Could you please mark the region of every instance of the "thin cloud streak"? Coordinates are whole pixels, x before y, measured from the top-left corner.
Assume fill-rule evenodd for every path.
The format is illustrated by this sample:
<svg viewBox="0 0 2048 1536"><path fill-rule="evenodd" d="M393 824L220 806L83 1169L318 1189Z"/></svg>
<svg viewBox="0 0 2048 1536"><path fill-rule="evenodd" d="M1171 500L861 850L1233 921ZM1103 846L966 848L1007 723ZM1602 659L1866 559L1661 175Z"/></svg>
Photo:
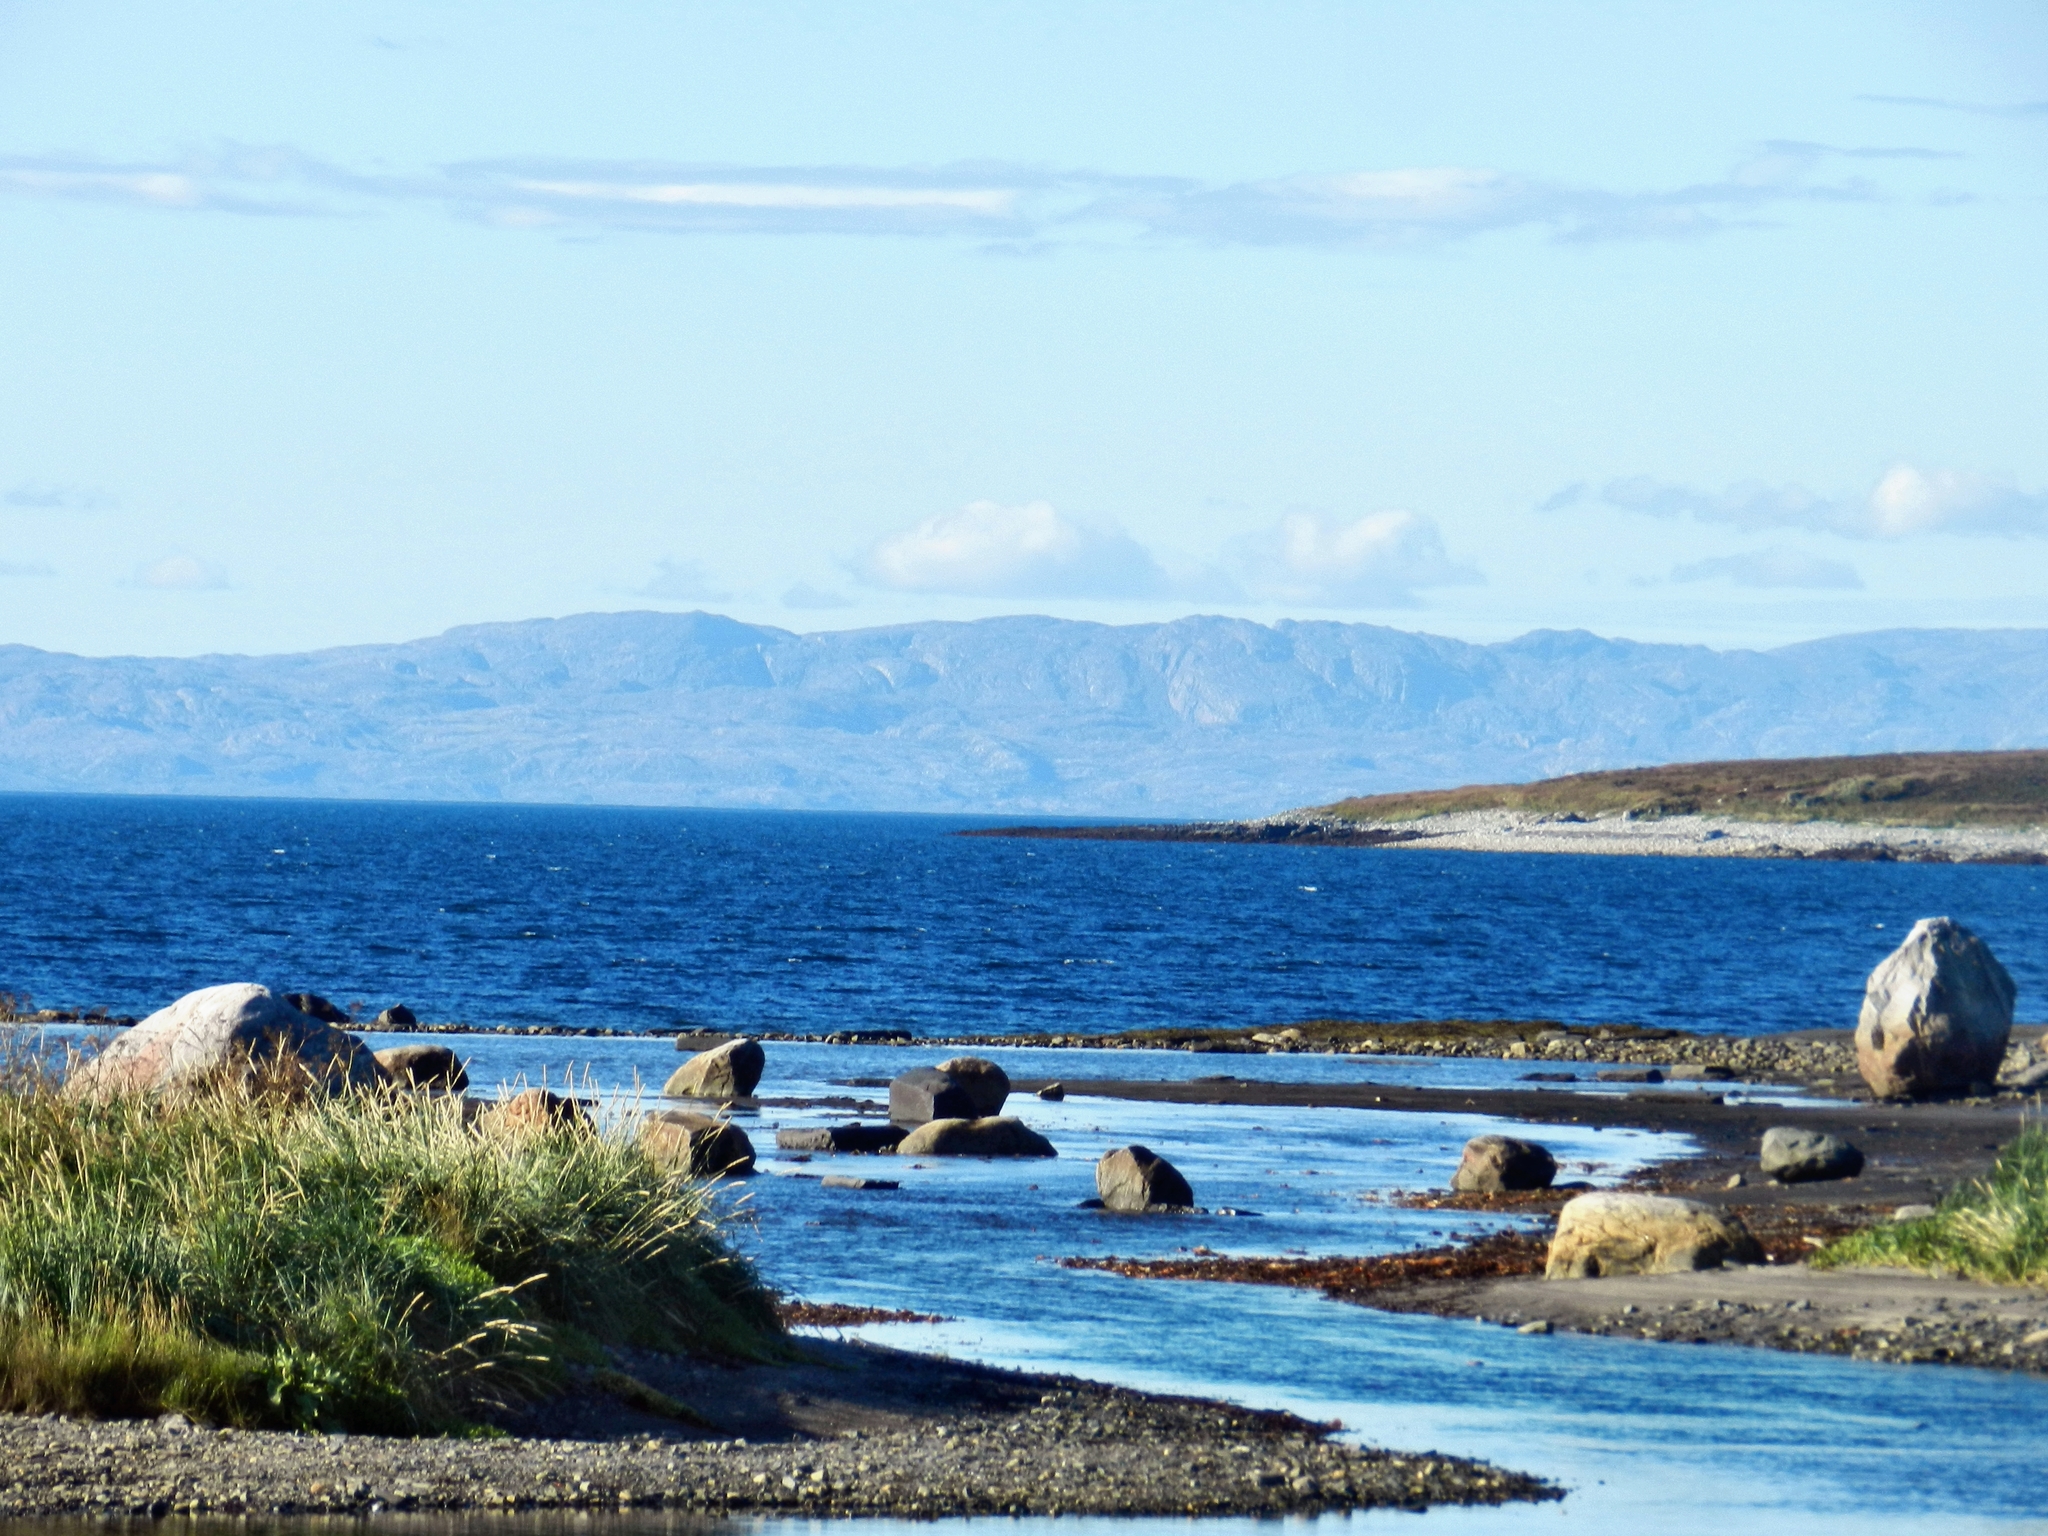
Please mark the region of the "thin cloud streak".
<svg viewBox="0 0 2048 1536"><path fill-rule="evenodd" d="M1539 504L1539 512L1553 513L1590 501L1655 517L1689 516L1698 522L1730 525L1749 532L1793 528L1863 540L1892 541L1929 533L2009 537L2048 537L2048 493L2028 492L1995 477L1954 469L1923 470L1906 463L1890 468L1865 497L1827 497L1795 484L1774 485L1748 480L1714 492L1635 475L1608 481L1596 492L1583 481L1565 487Z"/></svg>
<svg viewBox="0 0 2048 1536"><path fill-rule="evenodd" d="M1108 237L1228 245L1423 246L1526 228L1563 242L1687 238L1765 223L1770 212L1802 205L1874 202L1886 195L1866 177L1825 175L1832 163L1947 158L1943 151L1910 147L1852 147L1774 140L1719 179L1647 192L1592 188L1486 168L1412 167L1271 178L1215 186L1180 177L1049 169L982 161L920 167L698 165L632 161L478 160L413 175L362 175L285 147L230 146L160 164L101 161L82 155L0 156L0 193L116 203L158 211L283 216L358 216L379 206L436 206L453 216L510 229L591 228L694 234L835 234L976 240L1002 250Z"/></svg>

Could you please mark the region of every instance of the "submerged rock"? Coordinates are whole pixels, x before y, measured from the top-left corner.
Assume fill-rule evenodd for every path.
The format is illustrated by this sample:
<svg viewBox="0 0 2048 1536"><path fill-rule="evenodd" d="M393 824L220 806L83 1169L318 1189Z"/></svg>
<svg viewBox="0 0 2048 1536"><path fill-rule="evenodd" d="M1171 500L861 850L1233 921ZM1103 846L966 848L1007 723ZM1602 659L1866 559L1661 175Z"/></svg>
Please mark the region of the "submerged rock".
<svg viewBox="0 0 2048 1536"><path fill-rule="evenodd" d="M367 1046L354 1035L309 1016L257 983L213 986L189 993L112 1040L101 1052L71 1073L65 1092L75 1095L160 1091L225 1078L249 1083L281 1073L289 1084L311 1086L330 1093L385 1084L387 1075Z"/></svg>
<svg viewBox="0 0 2048 1536"><path fill-rule="evenodd" d="M964 1083L941 1069L926 1067L913 1069L898 1076L890 1082L890 1119L898 1124L915 1125L939 1119L978 1119L976 1096Z"/></svg>
<svg viewBox="0 0 2048 1536"><path fill-rule="evenodd" d="M397 1086L460 1093L469 1088L469 1077L461 1060L451 1047L435 1044L409 1044L375 1052L375 1058Z"/></svg>
<svg viewBox="0 0 2048 1536"><path fill-rule="evenodd" d="M1052 1157L1058 1155L1050 1142L1015 1117L938 1118L914 1129L896 1147L897 1154L909 1156Z"/></svg>
<svg viewBox="0 0 2048 1536"><path fill-rule="evenodd" d="M1787 1183L1851 1178L1860 1173L1866 1160L1858 1148L1833 1135L1790 1127L1772 1127L1762 1137L1760 1159L1763 1173L1782 1183Z"/></svg>
<svg viewBox="0 0 2048 1536"><path fill-rule="evenodd" d="M1465 1144L1460 1162L1451 1179L1451 1190L1461 1192L1492 1193L1548 1189L1558 1171L1554 1156L1542 1145L1516 1138L1490 1134L1472 1138Z"/></svg>
<svg viewBox="0 0 2048 1536"><path fill-rule="evenodd" d="M1098 1161L1095 1173L1096 1188L1103 1206L1111 1211L1130 1212L1192 1208L1196 1202L1189 1183L1171 1163L1139 1144L1111 1150Z"/></svg>
<svg viewBox="0 0 2048 1536"><path fill-rule="evenodd" d="M1725 1261L1760 1262L1763 1252L1737 1217L1697 1202L1673 1197L1601 1190L1574 1198L1562 1208L1545 1270L1547 1279L1600 1277L1604 1275L1681 1272L1716 1268Z"/></svg>
<svg viewBox="0 0 2048 1536"><path fill-rule="evenodd" d="M1984 942L1951 918L1920 919L1897 949L1870 974L1855 1036L1858 1067L1871 1090L1881 1098L1916 1096L1963 1089L1995 1079L2004 1058L2012 1024L2016 986Z"/></svg>
<svg viewBox="0 0 2048 1536"><path fill-rule="evenodd" d="M761 1079L765 1066L765 1054L760 1044L753 1039L735 1039L695 1055L678 1067L664 1085L663 1096L727 1100L750 1096Z"/></svg>
<svg viewBox="0 0 2048 1536"><path fill-rule="evenodd" d="M640 1133L642 1145L660 1166L704 1177L752 1174L755 1169L755 1151L748 1136L731 1122L693 1111L671 1110L652 1113L643 1120Z"/></svg>
<svg viewBox="0 0 2048 1536"><path fill-rule="evenodd" d="M940 1064L937 1070L951 1077L966 1090L973 1104L975 1117L991 1117L1000 1115L1010 1091L1010 1081L1004 1069L985 1058L964 1056L952 1058Z"/></svg>

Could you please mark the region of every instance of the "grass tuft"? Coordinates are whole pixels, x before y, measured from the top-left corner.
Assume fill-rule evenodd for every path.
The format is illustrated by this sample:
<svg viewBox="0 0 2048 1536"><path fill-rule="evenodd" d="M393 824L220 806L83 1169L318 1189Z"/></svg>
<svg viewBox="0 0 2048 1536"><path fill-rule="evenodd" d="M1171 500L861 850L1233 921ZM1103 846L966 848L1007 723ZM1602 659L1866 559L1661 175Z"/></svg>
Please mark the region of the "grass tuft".
<svg viewBox="0 0 2048 1536"><path fill-rule="evenodd" d="M761 1359L783 1347L772 1296L722 1238L712 1188L650 1163L626 1127L566 1132L505 1132L466 1116L461 1100L415 1094L255 1094L224 1084L188 1095L67 1099L42 1079L0 1093L0 1409L117 1416L179 1410L214 1423L409 1433L453 1429L558 1384L565 1363L617 1345Z"/></svg>
<svg viewBox="0 0 2048 1536"><path fill-rule="evenodd" d="M1955 1191L1931 1217L1870 1227L1833 1243L1814 1258L1815 1267L1878 1265L1927 1270L1941 1269L1991 1283L2048 1283L2048 1132L2030 1126L2003 1148L1990 1176Z"/></svg>

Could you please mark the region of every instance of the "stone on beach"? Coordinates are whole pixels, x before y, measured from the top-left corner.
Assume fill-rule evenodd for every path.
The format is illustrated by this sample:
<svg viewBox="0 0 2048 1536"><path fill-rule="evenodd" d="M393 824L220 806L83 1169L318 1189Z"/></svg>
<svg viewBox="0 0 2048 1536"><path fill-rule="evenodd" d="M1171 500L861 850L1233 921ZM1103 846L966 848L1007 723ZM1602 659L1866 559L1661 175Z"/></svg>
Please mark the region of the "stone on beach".
<svg viewBox="0 0 2048 1536"><path fill-rule="evenodd" d="M1737 1217L1697 1202L1672 1197L1614 1191L1598 1191L1574 1198L1563 1207L1549 1251L1545 1274L1548 1279L1581 1279L1608 1275L1673 1273L1714 1268L1726 1261L1761 1262L1762 1251Z"/></svg>
<svg viewBox="0 0 2048 1536"><path fill-rule="evenodd" d="M966 1089L973 1103L975 1117L991 1117L1000 1115L1011 1088L1009 1077L1000 1066L984 1058L964 1056L952 1058L939 1064L937 1070L948 1075Z"/></svg>
<svg viewBox="0 0 2048 1536"><path fill-rule="evenodd" d="M469 1078L463 1063L452 1048L437 1044L407 1044L375 1052L375 1058L397 1086L460 1093L469 1087Z"/></svg>
<svg viewBox="0 0 2048 1536"><path fill-rule="evenodd" d="M1106 1209L1122 1212L1193 1208L1196 1199L1185 1177L1169 1162L1143 1146L1134 1144L1112 1150L1099 1160L1095 1172L1096 1191Z"/></svg>
<svg viewBox="0 0 2048 1536"><path fill-rule="evenodd" d="M875 1125L849 1123L837 1126L784 1128L776 1132L776 1148L784 1151L870 1154L892 1151L907 1135L905 1128L892 1124Z"/></svg>
<svg viewBox="0 0 2048 1536"><path fill-rule="evenodd" d="M1450 1179L1453 1192L1494 1193L1548 1189L1558 1171L1554 1156L1540 1144L1501 1135L1481 1135L1466 1142L1459 1166Z"/></svg>
<svg viewBox="0 0 2048 1536"><path fill-rule="evenodd" d="M891 1081L889 1115L893 1122L910 1126L943 1119L978 1119L975 1095L964 1083L939 1068L924 1067L904 1072Z"/></svg>
<svg viewBox="0 0 2048 1536"><path fill-rule="evenodd" d="M336 1025L348 1025L351 1021L349 1015L337 1006L317 993L307 992L286 993L283 999L285 1003L310 1017L325 1023Z"/></svg>
<svg viewBox="0 0 2048 1536"><path fill-rule="evenodd" d="M352 1034L310 1017L258 984L240 982L193 991L114 1038L98 1055L77 1067L65 1088L73 1096L171 1089L226 1075L246 1081L280 1071L330 1092L380 1086L388 1077L367 1046Z"/></svg>
<svg viewBox="0 0 2048 1536"><path fill-rule="evenodd" d="M496 1105L488 1107L480 1118L486 1124L511 1132L539 1132L585 1128L590 1122L582 1103L540 1087L531 1087Z"/></svg>
<svg viewBox="0 0 2048 1536"><path fill-rule="evenodd" d="M666 1082L662 1091L665 1097L727 1100L751 1096L765 1069L765 1054L760 1043L741 1037L695 1055L678 1067Z"/></svg>
<svg viewBox="0 0 2048 1536"><path fill-rule="evenodd" d="M643 1120L640 1133L642 1145L660 1166L703 1176L751 1174L755 1168L755 1153L749 1137L731 1122L693 1111L671 1110L652 1113Z"/></svg>
<svg viewBox="0 0 2048 1536"><path fill-rule="evenodd" d="M936 1118L910 1132L896 1147L897 1154L907 1156L1054 1157L1058 1154L1050 1142L1014 1117L957 1118Z"/></svg>
<svg viewBox="0 0 2048 1536"><path fill-rule="evenodd" d="M1852 1178L1862 1171L1865 1156L1849 1142L1833 1135L1790 1127L1771 1127L1762 1138L1760 1158L1763 1173L1781 1183L1788 1183Z"/></svg>
<svg viewBox="0 0 2048 1536"><path fill-rule="evenodd" d="M2016 990L2013 980L1982 940L1950 918L1920 919L1897 949L1871 972L1855 1035L1858 1069L1879 1098L1921 1096L1993 1081L2002 1063L2011 1031Z"/></svg>

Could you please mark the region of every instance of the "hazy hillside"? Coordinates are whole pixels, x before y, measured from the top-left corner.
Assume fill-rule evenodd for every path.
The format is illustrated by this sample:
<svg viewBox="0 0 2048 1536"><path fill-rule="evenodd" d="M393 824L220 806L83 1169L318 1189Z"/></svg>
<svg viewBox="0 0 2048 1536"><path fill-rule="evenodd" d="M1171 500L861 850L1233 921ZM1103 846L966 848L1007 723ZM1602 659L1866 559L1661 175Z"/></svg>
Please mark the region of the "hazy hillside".
<svg viewBox="0 0 2048 1536"><path fill-rule="evenodd" d="M267 657L87 658L0 646L0 788L1209 816L1251 814L1379 790L1521 780L1631 764L1882 751L2006 748L2048 745L2048 631L1888 631L1756 652L1645 644L1549 631L1486 647L1375 626L1198 618L1124 628L1029 617L801 635L706 614L619 613L468 627L416 642Z"/></svg>

